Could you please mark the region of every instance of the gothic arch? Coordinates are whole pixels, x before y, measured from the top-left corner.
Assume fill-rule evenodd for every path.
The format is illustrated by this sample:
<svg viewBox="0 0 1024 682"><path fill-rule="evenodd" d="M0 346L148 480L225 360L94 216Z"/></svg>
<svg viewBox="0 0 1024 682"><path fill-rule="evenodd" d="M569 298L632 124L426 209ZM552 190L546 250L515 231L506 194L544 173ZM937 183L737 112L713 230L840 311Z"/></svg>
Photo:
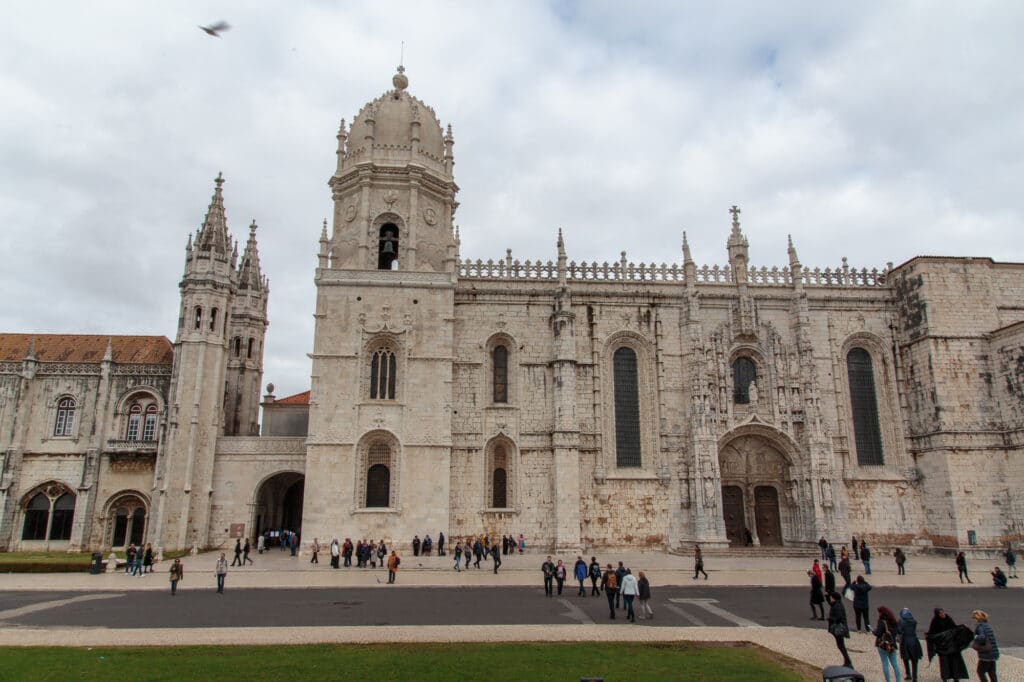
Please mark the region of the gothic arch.
<svg viewBox="0 0 1024 682"><path fill-rule="evenodd" d="M78 502L75 488L62 481L52 479L33 486L22 496L18 507L19 515L13 527L21 543L30 542L44 542L48 548L50 541L67 542L71 536L71 529ZM35 505L37 496L43 504Z"/></svg>
<svg viewBox="0 0 1024 682"><path fill-rule="evenodd" d="M730 401L734 404L750 404L750 397L742 400L737 397L737 363L744 359L753 364L754 375L750 382L756 384L761 395L766 397L771 395L768 384L768 367L763 351L758 345L749 343L741 343L733 346L728 357L728 362ZM749 382L742 388L744 393L749 391Z"/></svg>
<svg viewBox="0 0 1024 682"><path fill-rule="evenodd" d="M104 505L101 520L104 531L103 539L101 545L105 548L125 547L129 544L141 545L146 541L151 503L150 497L138 490L124 489L110 496Z"/></svg>
<svg viewBox="0 0 1024 682"><path fill-rule="evenodd" d="M518 381L516 381L517 353L517 347L515 339L506 332L498 332L491 335L484 344L485 362L484 360L485 369L484 373L485 386L482 394L489 397L487 404L491 405L510 406L517 403ZM502 345L507 351L505 359L505 386L506 398L504 402L495 400L496 396L495 384L497 383L495 349Z"/></svg>
<svg viewBox="0 0 1024 682"><path fill-rule="evenodd" d="M483 491L485 491L484 504L484 509L512 509L517 507L516 502L518 462L518 449L512 439L502 433L489 439L484 448L485 458ZM505 504L496 504L503 496ZM500 487L503 483L504 491Z"/></svg>
<svg viewBox="0 0 1024 682"><path fill-rule="evenodd" d="M353 508L361 510L378 510L384 512L391 512L399 509L401 473L401 444L396 434L382 428L362 434L356 446L356 470L354 479ZM367 506L371 498L378 500L381 491L370 490L371 484L382 485L386 481L387 487L387 506L377 504ZM381 469L375 469L371 477L371 468L385 466L387 475L383 478Z"/></svg>
<svg viewBox="0 0 1024 682"><path fill-rule="evenodd" d="M853 431L853 412L848 371L848 359L851 349L862 348L871 358L879 425L881 432L883 461L881 465L891 471L907 468L899 412L899 401L896 389L896 377L891 348L884 339L869 331L858 331L846 337L841 344L835 373L840 383L841 389L838 400L843 421L842 434L846 437L852 470L856 471L859 467Z"/></svg>
<svg viewBox="0 0 1024 682"><path fill-rule="evenodd" d="M658 419L658 389L654 364L654 351L652 342L641 334L626 330L621 330L612 334L606 339L602 350L601 367L603 401L603 464L607 470L625 472L631 470L650 473L657 469L659 453L657 429ZM632 349L636 360L636 388L637 422L636 427L639 432L640 466L619 467L618 441L615 369L615 354L622 348ZM633 396L622 396L620 387L619 401Z"/></svg>
<svg viewBox="0 0 1024 682"><path fill-rule="evenodd" d="M263 476L253 489L250 507L252 514L250 525L246 530L249 537L255 537L267 530L278 531L282 528L301 533L304 494L305 472L294 469L282 469Z"/></svg>
<svg viewBox="0 0 1024 682"><path fill-rule="evenodd" d="M360 394L363 399L400 401L403 393L402 389L405 369L407 365L403 346L397 334L389 332L377 332L370 335L364 340L360 374L362 386Z"/></svg>

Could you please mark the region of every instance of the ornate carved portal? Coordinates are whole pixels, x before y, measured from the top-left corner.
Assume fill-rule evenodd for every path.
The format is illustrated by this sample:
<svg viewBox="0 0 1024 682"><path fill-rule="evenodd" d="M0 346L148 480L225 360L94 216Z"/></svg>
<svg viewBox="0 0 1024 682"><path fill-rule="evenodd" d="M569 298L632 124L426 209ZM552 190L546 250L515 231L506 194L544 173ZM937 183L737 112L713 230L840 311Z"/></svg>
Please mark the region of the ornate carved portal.
<svg viewBox="0 0 1024 682"><path fill-rule="evenodd" d="M782 518L779 503L779 491L783 489L789 463L780 450L768 439L754 435L745 435L733 439L720 449L719 455L721 474L724 518L728 540L732 546L740 546L745 544L747 529L761 546L779 546L783 545Z"/></svg>

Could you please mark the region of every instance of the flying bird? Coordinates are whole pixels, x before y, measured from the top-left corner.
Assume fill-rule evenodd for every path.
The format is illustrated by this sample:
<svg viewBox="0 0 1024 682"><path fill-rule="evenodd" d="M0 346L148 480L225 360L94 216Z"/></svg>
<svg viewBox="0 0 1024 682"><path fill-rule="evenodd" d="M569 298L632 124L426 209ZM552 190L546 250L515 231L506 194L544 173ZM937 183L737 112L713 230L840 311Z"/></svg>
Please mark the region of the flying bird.
<svg viewBox="0 0 1024 682"><path fill-rule="evenodd" d="M209 35L215 37L220 37L220 33L230 29L230 25L224 21L219 21L219 22L206 26L199 26L200 29Z"/></svg>

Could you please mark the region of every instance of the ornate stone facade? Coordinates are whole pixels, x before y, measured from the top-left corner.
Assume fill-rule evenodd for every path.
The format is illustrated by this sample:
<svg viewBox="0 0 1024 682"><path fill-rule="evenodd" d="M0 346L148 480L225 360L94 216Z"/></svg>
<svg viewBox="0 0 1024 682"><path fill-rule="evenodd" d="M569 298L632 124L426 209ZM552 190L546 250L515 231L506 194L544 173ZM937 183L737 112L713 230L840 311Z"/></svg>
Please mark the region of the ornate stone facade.
<svg viewBox="0 0 1024 682"><path fill-rule="evenodd" d="M977 258L916 258L897 267L804 269L791 242L786 266L753 267L736 206L724 240L728 265L697 267L684 234L678 263L574 261L560 233L551 260L461 260L452 135L430 108L407 92L408 80L400 70L391 89L362 108L349 128L342 120L331 187L335 209L319 241L310 392L277 401L267 387L262 437L256 434L268 287L260 273L254 224L241 258L226 229L220 178L203 229L189 243L173 362L129 361L115 351L45 359L24 348L0 354L0 546L106 548L139 537L160 547L225 546L233 528L250 535L270 527L301 530L304 542L342 536L404 541L416 534L524 533L531 545L561 549L622 546L663 548L744 543L791 546L856 534L883 545L992 548L1020 539L1024 517L1024 305L1024 266ZM69 427L62 401L74 397L81 411ZM153 431L145 431L146 415L158 416Z"/></svg>

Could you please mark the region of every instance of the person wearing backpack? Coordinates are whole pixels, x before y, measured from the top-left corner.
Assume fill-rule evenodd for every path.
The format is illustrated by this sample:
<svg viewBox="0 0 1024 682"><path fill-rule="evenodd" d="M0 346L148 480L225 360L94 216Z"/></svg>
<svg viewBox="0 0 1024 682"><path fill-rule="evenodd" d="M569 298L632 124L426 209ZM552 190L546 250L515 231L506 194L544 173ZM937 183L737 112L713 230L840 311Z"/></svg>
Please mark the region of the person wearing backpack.
<svg viewBox="0 0 1024 682"><path fill-rule="evenodd" d="M592 557L589 569L589 573L592 584L591 596L600 596L600 589L597 582L601 580L601 569L599 564L596 560L596 557Z"/></svg>
<svg viewBox="0 0 1024 682"><path fill-rule="evenodd" d="M877 609L877 619L874 630L875 638L875 646L880 658L884 677L886 682L893 682L890 676L889 667L891 667L895 678L895 682L900 682L900 672L897 654L897 632L899 626L894 613L888 608L880 605Z"/></svg>
<svg viewBox="0 0 1024 682"><path fill-rule="evenodd" d="M610 618L615 620L616 599L618 595L618 580L616 572L609 562L603 575L602 582L602 587L607 597L610 613Z"/></svg>
<svg viewBox="0 0 1024 682"><path fill-rule="evenodd" d="M621 588L623 579L626 573L626 569L621 560L615 570L616 581L615 600L615 608L620 608L621 598L620 588Z"/></svg>
<svg viewBox="0 0 1024 682"><path fill-rule="evenodd" d="M586 563L582 558L582 556L579 556L574 566L574 576L579 582L578 596L586 596L585 594L584 583L588 575L588 568Z"/></svg>

